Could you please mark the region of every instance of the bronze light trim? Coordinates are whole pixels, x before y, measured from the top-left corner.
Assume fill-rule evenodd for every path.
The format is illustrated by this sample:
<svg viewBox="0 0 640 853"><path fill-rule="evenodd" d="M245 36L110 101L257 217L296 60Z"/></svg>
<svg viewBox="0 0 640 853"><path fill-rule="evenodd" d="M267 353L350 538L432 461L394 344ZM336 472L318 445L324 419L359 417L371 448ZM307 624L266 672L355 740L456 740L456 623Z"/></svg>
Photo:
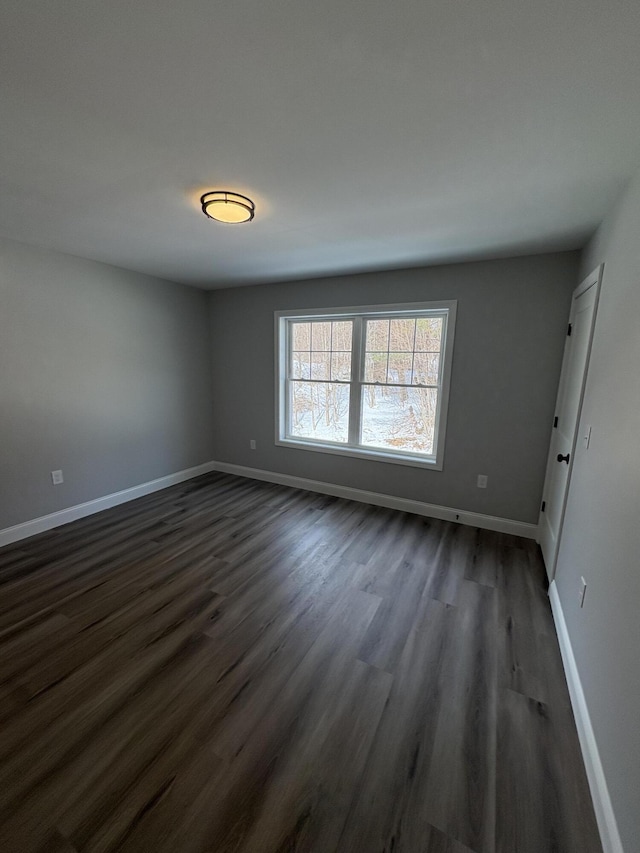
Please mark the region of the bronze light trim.
<svg viewBox="0 0 640 853"><path fill-rule="evenodd" d="M203 194L200 198L203 212L207 218L226 224L239 224L250 221L254 218L255 210L255 203L247 197L230 191L210 191Z"/></svg>

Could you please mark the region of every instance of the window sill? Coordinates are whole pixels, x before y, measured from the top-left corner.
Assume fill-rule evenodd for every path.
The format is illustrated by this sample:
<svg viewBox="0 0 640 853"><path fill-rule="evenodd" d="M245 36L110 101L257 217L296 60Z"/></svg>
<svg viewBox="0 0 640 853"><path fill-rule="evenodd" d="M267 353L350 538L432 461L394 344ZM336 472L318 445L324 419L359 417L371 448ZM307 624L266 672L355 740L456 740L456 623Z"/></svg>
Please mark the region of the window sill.
<svg viewBox="0 0 640 853"><path fill-rule="evenodd" d="M406 455L407 456L381 450L337 446L335 445L290 438L280 438L275 441L275 445L302 450L306 450L375 461L439 471L443 469L442 460Z"/></svg>

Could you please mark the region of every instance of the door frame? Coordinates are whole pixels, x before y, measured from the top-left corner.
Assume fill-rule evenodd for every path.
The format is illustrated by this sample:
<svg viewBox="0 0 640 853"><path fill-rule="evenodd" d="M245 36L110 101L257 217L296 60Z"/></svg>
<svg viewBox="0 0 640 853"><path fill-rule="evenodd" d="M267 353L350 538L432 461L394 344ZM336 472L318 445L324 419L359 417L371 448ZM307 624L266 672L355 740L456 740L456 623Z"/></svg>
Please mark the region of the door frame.
<svg viewBox="0 0 640 853"><path fill-rule="evenodd" d="M604 267L603 262L579 283L573 293L569 318L569 324L573 320L578 298L591 288L595 286L595 295L585 362L581 382L579 401L570 451L569 469L560 512L560 519L557 533L555 550L552 565L545 565L549 582L553 581L555 577L558 556L560 549L566 509L570 487L583 405L590 360ZM542 508L545 500L554 460L550 458L553 441L553 425L549 441L549 447L541 505L538 522L538 544L540 540L540 532L546 520ZM562 378L566 362L567 350L570 345L569 334L566 339L554 411L554 419L558 412L561 393L563 389Z"/></svg>

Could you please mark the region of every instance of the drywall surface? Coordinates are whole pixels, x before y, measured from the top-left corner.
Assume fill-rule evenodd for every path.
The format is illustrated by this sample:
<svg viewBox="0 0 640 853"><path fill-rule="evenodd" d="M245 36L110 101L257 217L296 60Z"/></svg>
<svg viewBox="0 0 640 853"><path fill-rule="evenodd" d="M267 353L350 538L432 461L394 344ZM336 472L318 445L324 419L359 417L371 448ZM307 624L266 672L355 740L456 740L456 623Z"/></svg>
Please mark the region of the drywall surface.
<svg viewBox="0 0 640 853"><path fill-rule="evenodd" d="M585 275L603 261L605 267L578 441L556 574L558 590L624 848L630 853L639 849L640 825L640 551L640 172L586 249L581 265ZM578 606L578 589L580 575L588 581L584 609ZM579 438L589 424L592 429L589 449L584 448Z"/></svg>
<svg viewBox="0 0 640 853"><path fill-rule="evenodd" d="M574 252L358 275L212 292L211 309L214 387L218 415L215 419L215 451L217 460L533 523L537 521L571 293L577 281L578 259ZM274 379L274 310L370 305L449 299L459 300L443 472L275 446ZM479 473L489 476L489 488L478 489L475 482ZM249 450L250 439L257 440L256 451Z"/></svg>
<svg viewBox="0 0 640 853"><path fill-rule="evenodd" d="M212 458L212 405L207 294L191 288L10 241L0 239L0 529L203 463ZM62 468L65 483L53 487L50 471Z"/></svg>

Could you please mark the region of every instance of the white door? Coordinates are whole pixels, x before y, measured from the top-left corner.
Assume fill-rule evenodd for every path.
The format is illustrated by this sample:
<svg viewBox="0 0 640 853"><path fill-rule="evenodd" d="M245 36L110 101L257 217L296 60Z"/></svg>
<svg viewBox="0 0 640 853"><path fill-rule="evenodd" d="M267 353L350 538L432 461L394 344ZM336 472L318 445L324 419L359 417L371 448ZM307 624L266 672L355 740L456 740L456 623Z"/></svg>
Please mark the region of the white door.
<svg viewBox="0 0 640 853"><path fill-rule="evenodd" d="M577 435L602 273L602 264L578 286L573 295L552 433L541 510L539 518L539 540L549 580L553 580L560 539Z"/></svg>

